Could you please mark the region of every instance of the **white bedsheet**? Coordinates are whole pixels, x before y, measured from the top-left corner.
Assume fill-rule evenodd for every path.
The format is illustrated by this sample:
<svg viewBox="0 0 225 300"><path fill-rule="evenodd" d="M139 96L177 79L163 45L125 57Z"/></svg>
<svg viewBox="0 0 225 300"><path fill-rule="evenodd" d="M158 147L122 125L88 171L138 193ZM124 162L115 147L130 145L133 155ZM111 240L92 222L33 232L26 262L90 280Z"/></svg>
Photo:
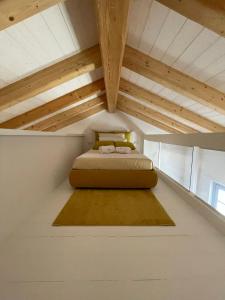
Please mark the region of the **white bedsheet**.
<svg viewBox="0 0 225 300"><path fill-rule="evenodd" d="M133 150L131 154L124 154L116 153L104 154L97 150L89 150L89 151L77 157L74 161L73 165L73 169L103 169L132 170L152 170L153 166L152 162L149 158L144 155L137 152L137 151Z"/></svg>

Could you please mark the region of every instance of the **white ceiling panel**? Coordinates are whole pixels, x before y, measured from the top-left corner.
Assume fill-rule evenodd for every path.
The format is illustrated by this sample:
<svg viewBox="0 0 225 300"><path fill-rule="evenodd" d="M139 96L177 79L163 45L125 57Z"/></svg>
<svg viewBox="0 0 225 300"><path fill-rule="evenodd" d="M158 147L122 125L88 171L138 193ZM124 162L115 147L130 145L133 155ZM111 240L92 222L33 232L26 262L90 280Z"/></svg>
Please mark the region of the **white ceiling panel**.
<svg viewBox="0 0 225 300"><path fill-rule="evenodd" d="M147 1L145 0L141 0L137 1L130 1L129 15L128 18L128 25L127 40L128 44L132 46L133 47L138 48L143 31L146 26L146 23L148 19L148 15L151 9L151 6L152 0Z"/></svg>
<svg viewBox="0 0 225 300"><path fill-rule="evenodd" d="M161 29L153 46L150 52L150 55L156 59L161 60L165 56L168 49L172 44L176 37L179 33L184 25L186 21L186 18L171 10L170 10Z"/></svg>
<svg viewBox="0 0 225 300"><path fill-rule="evenodd" d="M67 0L8 28L0 32L0 88L5 86L40 70L77 52L92 46L98 43L98 36L96 24L94 1L88 0ZM127 44L197 79L225 92L225 39L213 32L171 10L154 0L130 0L130 8L128 20L128 29ZM103 73L101 68L89 74L85 74L0 112L0 118L1 122L43 104L102 77ZM153 92L219 123L225 125L225 117L211 109L177 93L157 83L126 69L122 67L122 77Z"/></svg>
<svg viewBox="0 0 225 300"><path fill-rule="evenodd" d="M132 30L133 34L128 34L128 44L133 47L179 70L224 92L225 92L225 39L215 33L192 21L160 4L156 1L145 0L139 9L137 2L139 1L132 0L130 16L128 28L128 32ZM225 117L211 109L171 90L157 83L147 79L135 73L123 68L122 72L122 76L126 79L153 92L204 116L221 124L225 125ZM141 28L135 31L138 23ZM145 12L143 13L143 7L145 7Z"/></svg>
<svg viewBox="0 0 225 300"><path fill-rule="evenodd" d="M124 95L129 98L148 107L165 115L174 119L175 120L179 121L186 125L191 127L202 132L208 132L208 130L197 125L191 122L180 117L178 116L180 115L175 115L153 104L149 103L147 103L141 99L139 99L136 97L131 96L126 94L127 93L120 92L120 94Z"/></svg>
<svg viewBox="0 0 225 300"><path fill-rule="evenodd" d="M0 32L0 74L1 86L6 85L37 71L55 62L63 59L81 50L92 46L98 42L96 24L94 17L94 5L92 1L86 0L69 0L64 3L56 5L23 21L16 24ZM70 20L72 16L75 20Z"/></svg>
<svg viewBox="0 0 225 300"><path fill-rule="evenodd" d="M93 1L85 0L68 0L66 2L53 6L48 9L14 25L0 32L0 87L3 87L40 70L77 52L92 46L98 43L98 39L95 18L94 5ZM101 68L89 74L85 74L38 95L0 112L0 118L1 122L9 119L14 116L18 115L45 103L98 79L103 76Z"/></svg>
<svg viewBox="0 0 225 300"><path fill-rule="evenodd" d="M1 112L0 113L1 122L5 121L9 119L10 119L11 115L16 116L39 106L53 100L70 92L90 83L103 77L102 68L100 68L88 74L84 74L60 85L36 96L28 99Z"/></svg>
<svg viewBox="0 0 225 300"><path fill-rule="evenodd" d="M155 43L156 42L165 22L169 13L169 9L166 7L155 1L144 1L147 3L149 2L150 8L148 11L148 17L146 20L142 35L140 35L139 40L138 49L140 49L144 52L146 53L150 53ZM130 40L128 35L128 44L132 46L132 40ZM130 22L128 28L130 28Z"/></svg>
<svg viewBox="0 0 225 300"><path fill-rule="evenodd" d="M191 44L198 36L204 28L202 26L192 21L187 19L172 42L168 48L161 61L168 65L173 65Z"/></svg>
<svg viewBox="0 0 225 300"><path fill-rule="evenodd" d="M122 68L122 76L123 78L131 81L131 82L148 90L173 102L201 115L211 120L219 123L220 124L225 126L225 116L208 107L205 106L193 100L175 92L167 88L165 88L161 85L139 75L125 68ZM170 115L169 112L168 115ZM198 129L197 126L196 129ZM161 110L160 108L159 111Z"/></svg>
<svg viewBox="0 0 225 300"><path fill-rule="evenodd" d="M20 129L23 129L27 127L28 126L33 125L39 123L39 122L49 118L62 112L77 106L82 104L89 100L93 99L98 96L102 94L102 92L98 92L100 93L96 93L90 96L85 99L79 101L70 105L55 112L41 118L37 120L25 125L20 127Z"/></svg>

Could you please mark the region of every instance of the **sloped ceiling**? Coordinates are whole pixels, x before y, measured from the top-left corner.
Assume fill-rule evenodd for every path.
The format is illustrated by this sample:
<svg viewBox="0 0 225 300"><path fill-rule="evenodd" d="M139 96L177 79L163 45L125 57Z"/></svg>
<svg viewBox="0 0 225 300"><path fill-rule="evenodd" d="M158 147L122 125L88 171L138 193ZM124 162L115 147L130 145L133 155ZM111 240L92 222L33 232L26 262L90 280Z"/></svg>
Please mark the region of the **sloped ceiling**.
<svg viewBox="0 0 225 300"><path fill-rule="evenodd" d="M94 1L88 0L68 0L51 7L31 17L0 31L0 87L2 88L6 86L76 53L88 48L98 43L98 36L95 13ZM156 1L146 0L130 0L128 24L127 44L178 70L195 78L225 93L225 38L190 20L163 5ZM103 77L103 72L101 67L91 73L82 75L76 78L11 107L0 111L0 122L5 121L41 105ZM122 77L134 83L167 99L220 124L225 126L225 116L206 106L198 103L151 80L141 76L123 67L122 72ZM148 106L198 130L204 131L204 129L189 121L186 121L179 116L164 111L158 107L150 104ZM93 94L91 99L97 95ZM77 103L71 107L81 104ZM142 100L134 99L140 102Z"/></svg>
<svg viewBox="0 0 225 300"><path fill-rule="evenodd" d="M0 32L0 81L1 87L5 86L38 71L63 59L92 46L98 43L98 38L94 10L94 2L89 0L79 1L70 0L51 7L44 11L14 25ZM102 77L102 70L99 69L88 74L84 74L63 84L20 103L10 108L0 112L0 122L4 121L52 100Z"/></svg>
<svg viewBox="0 0 225 300"><path fill-rule="evenodd" d="M161 61L166 64L175 68L225 93L225 38L190 20L163 5L156 1L148 1L143 0L139 1L131 1L130 10L127 44ZM127 69L123 68L121 76L151 91L204 116L221 124L225 125L225 117L211 109L181 95L157 83L143 77Z"/></svg>

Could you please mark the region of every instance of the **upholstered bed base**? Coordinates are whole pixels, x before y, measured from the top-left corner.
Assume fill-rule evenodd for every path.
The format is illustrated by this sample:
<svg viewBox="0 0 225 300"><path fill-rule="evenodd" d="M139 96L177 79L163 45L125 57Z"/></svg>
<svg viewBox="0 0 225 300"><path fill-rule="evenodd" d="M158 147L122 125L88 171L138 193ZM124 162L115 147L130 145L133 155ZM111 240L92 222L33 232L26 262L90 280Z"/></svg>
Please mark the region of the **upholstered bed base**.
<svg viewBox="0 0 225 300"><path fill-rule="evenodd" d="M76 188L151 188L157 185L158 178L157 174L155 170L104 170L82 169L72 169L69 179L72 186Z"/></svg>

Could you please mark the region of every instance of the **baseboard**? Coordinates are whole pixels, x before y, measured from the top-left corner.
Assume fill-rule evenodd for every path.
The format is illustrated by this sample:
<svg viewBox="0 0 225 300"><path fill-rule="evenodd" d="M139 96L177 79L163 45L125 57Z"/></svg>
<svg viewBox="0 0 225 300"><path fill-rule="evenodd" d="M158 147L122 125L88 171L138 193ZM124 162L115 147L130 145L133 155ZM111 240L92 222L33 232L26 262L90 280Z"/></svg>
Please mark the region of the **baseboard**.
<svg viewBox="0 0 225 300"><path fill-rule="evenodd" d="M158 174L161 179L171 187L188 203L194 208L204 217L215 227L224 235L225 235L225 217L223 216L219 213L213 208L201 199L186 189L170 177L161 171L161 170L157 169Z"/></svg>

